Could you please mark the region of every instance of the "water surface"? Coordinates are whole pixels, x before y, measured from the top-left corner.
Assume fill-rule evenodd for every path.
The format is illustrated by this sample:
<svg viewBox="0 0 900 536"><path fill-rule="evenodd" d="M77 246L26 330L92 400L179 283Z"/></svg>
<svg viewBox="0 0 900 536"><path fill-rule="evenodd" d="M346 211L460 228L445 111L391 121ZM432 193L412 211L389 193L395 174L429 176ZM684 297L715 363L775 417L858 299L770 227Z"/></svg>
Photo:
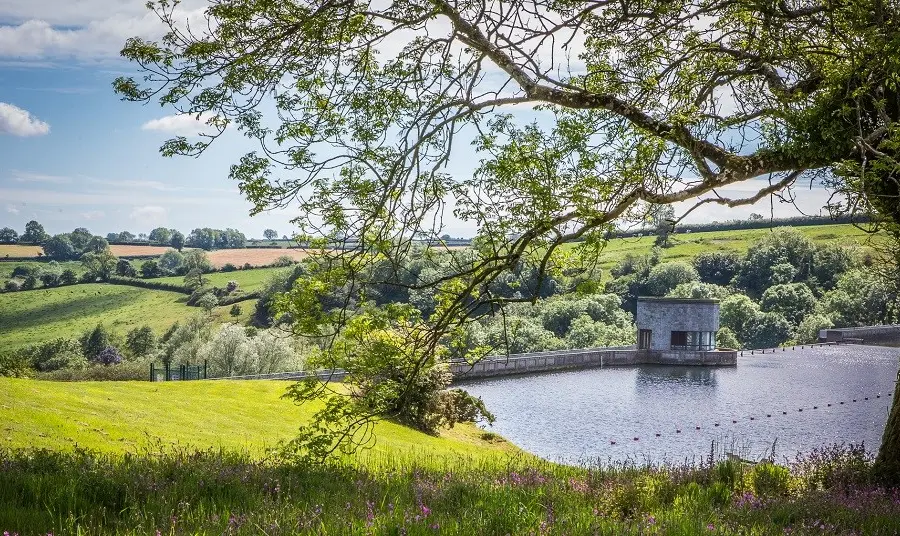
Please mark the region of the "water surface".
<svg viewBox="0 0 900 536"><path fill-rule="evenodd" d="M718 442L718 452L729 451L755 460L765 455L774 444L778 461L792 460L797 453L833 443L865 443L868 450L876 450L881 438L897 376L899 351L895 348L848 345L800 349L772 354L739 357L737 367L717 368L662 366L591 369L505 377L464 384L464 389L482 398L498 419L491 429L527 451L555 461L574 462L600 461L677 462L687 459L695 461L708 454L713 441Z"/></svg>

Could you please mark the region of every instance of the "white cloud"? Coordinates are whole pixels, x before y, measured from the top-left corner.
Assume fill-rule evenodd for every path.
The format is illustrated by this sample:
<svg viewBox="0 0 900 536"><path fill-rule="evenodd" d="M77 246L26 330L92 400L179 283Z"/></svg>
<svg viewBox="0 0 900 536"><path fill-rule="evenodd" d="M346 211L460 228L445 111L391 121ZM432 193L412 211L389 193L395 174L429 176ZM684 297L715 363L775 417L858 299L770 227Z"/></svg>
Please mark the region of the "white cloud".
<svg viewBox="0 0 900 536"><path fill-rule="evenodd" d="M142 206L140 207L135 207L130 214L130 218L143 226L154 226L164 224L168 217L168 212L164 207L158 206Z"/></svg>
<svg viewBox="0 0 900 536"><path fill-rule="evenodd" d="M8 134L16 136L23 137L46 135L50 132L50 126L46 123L32 116L29 112L11 104L0 102L0 134Z"/></svg>
<svg viewBox="0 0 900 536"><path fill-rule="evenodd" d="M12 174L16 182L22 182L29 183L34 182L56 184L66 184L71 182L71 177L35 173L18 171L14 170Z"/></svg>
<svg viewBox="0 0 900 536"><path fill-rule="evenodd" d="M7 212L14 215L18 215L20 211L14 206L12 205L7 205L6 208L6 212Z"/></svg>
<svg viewBox="0 0 900 536"><path fill-rule="evenodd" d="M93 220L97 220L104 217L105 213L99 210L95 210L93 211L89 211L80 213L79 215L81 219L90 221Z"/></svg>
<svg viewBox="0 0 900 536"><path fill-rule="evenodd" d="M213 130L205 123L213 116L210 114L201 114L198 120L196 115L190 114L177 114L151 120L143 124L141 128L143 130L157 131L186 136L194 136L205 130Z"/></svg>

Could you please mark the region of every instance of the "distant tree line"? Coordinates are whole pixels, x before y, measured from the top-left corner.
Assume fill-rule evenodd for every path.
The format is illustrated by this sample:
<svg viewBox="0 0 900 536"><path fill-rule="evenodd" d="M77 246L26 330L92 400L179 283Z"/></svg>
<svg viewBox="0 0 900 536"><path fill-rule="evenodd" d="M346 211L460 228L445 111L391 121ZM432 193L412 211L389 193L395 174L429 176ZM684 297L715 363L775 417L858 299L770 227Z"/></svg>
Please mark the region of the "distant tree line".
<svg viewBox="0 0 900 536"><path fill-rule="evenodd" d="M666 222L664 218L652 218L652 227L629 230L614 230L609 233L608 238L625 238L651 234L659 234L661 227L668 233L674 232L682 233L758 229L769 229L777 227L795 227L838 224L865 224L870 222L869 218L863 215L823 216L800 216L784 218L767 218L759 214L751 214L750 219L740 220L730 220L723 222L716 221L708 223L679 223L673 227L672 221ZM670 217L675 214L672 210Z"/></svg>

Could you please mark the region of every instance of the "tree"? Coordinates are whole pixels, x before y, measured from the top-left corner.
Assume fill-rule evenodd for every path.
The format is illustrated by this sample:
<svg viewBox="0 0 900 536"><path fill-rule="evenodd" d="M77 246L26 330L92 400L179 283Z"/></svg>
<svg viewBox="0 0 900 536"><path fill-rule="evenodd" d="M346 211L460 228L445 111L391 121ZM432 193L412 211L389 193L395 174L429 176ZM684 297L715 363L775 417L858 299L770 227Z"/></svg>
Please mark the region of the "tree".
<svg viewBox="0 0 900 536"><path fill-rule="evenodd" d="M20 236L19 241L21 243L40 244L48 238L43 226L35 220L31 220L26 224L24 233Z"/></svg>
<svg viewBox="0 0 900 536"><path fill-rule="evenodd" d="M650 221L655 230L657 236L655 240L655 245L662 247L669 247L669 238L675 223L675 213L672 205L652 205L649 212Z"/></svg>
<svg viewBox="0 0 900 536"><path fill-rule="evenodd" d="M118 241L118 234L119 233L111 232L106 235L107 242L113 242Z"/></svg>
<svg viewBox="0 0 900 536"><path fill-rule="evenodd" d="M121 231L117 237L117 241L122 242L133 242L135 239L135 235L128 231Z"/></svg>
<svg viewBox="0 0 900 536"><path fill-rule="evenodd" d="M771 284L783 284L808 279L815 246L811 239L795 228L778 228L757 240L749 247L736 280L738 286L747 291L748 295L758 298Z"/></svg>
<svg viewBox="0 0 900 536"><path fill-rule="evenodd" d="M100 253L108 249L109 249L109 242L102 237L98 236L93 236L84 246L81 251L84 252Z"/></svg>
<svg viewBox="0 0 900 536"><path fill-rule="evenodd" d="M651 269L647 279L646 286L648 292L654 296L664 296L680 285L696 281L700 278L692 265L681 261L674 261L656 265Z"/></svg>
<svg viewBox="0 0 900 536"><path fill-rule="evenodd" d="M737 337L739 341L744 342L747 340L746 329L752 319L759 315L760 309L758 305L751 299L747 296L743 294L735 294L723 300L720 306L720 326L729 328Z"/></svg>
<svg viewBox="0 0 900 536"><path fill-rule="evenodd" d="M744 328L745 346L750 349L774 348L779 346L790 339L793 329L791 323L782 314L775 312L761 312L747 322Z"/></svg>
<svg viewBox="0 0 900 536"><path fill-rule="evenodd" d="M126 336L126 346L134 357L143 357L149 355L155 348L157 343L155 335L151 327L146 326L131 329Z"/></svg>
<svg viewBox="0 0 900 536"><path fill-rule="evenodd" d="M81 262L88 276L98 278L103 281L108 280L110 276L114 274L119 259L113 255L109 248L98 253L88 252L81 256Z"/></svg>
<svg viewBox="0 0 900 536"><path fill-rule="evenodd" d="M160 256L157 262L159 268L165 275L173 275L182 273L185 263L184 257L178 250L168 250Z"/></svg>
<svg viewBox="0 0 900 536"><path fill-rule="evenodd" d="M115 271L117 276L128 277L137 277L137 272L129 260L125 259L119 259L117 262Z"/></svg>
<svg viewBox="0 0 900 536"><path fill-rule="evenodd" d="M163 274L156 261L149 260L142 263L140 268L141 274L144 278L152 278L159 277Z"/></svg>
<svg viewBox="0 0 900 536"><path fill-rule="evenodd" d="M5 227L0 230L0 243L7 244L14 244L18 242L18 234L13 228Z"/></svg>
<svg viewBox="0 0 900 536"><path fill-rule="evenodd" d="M780 313L791 322L794 327L798 326L808 314L812 313L817 305L817 301L814 295L807 285L799 283L775 285L767 289L763 294L760 304L761 310L767 312L771 311Z"/></svg>
<svg viewBox="0 0 900 536"><path fill-rule="evenodd" d="M184 248L185 242L184 235L180 232L174 229L171 234L170 245L174 248L180 252Z"/></svg>
<svg viewBox="0 0 900 536"><path fill-rule="evenodd" d="M207 273L213 270L212 265L205 251L197 249L186 252L183 256L184 262L184 267L186 271L192 271L196 270L202 273Z"/></svg>
<svg viewBox="0 0 900 536"><path fill-rule="evenodd" d="M740 269L741 260L738 254L732 251L705 251L694 257L693 264L702 282L725 286L729 284Z"/></svg>
<svg viewBox="0 0 900 536"><path fill-rule="evenodd" d="M86 331L82 336L80 340L83 355L90 361L94 361L100 353L111 345L111 338L110 334L102 324L98 324L94 329Z"/></svg>
<svg viewBox="0 0 900 536"><path fill-rule="evenodd" d="M278 235L278 234L275 230L271 229L266 229L264 232L264 237L268 240L273 240L277 239Z"/></svg>
<svg viewBox="0 0 900 536"><path fill-rule="evenodd" d="M218 305L218 300L213 293L210 292L203 295L197 302L197 306L202 307L207 314L211 313Z"/></svg>
<svg viewBox="0 0 900 536"><path fill-rule="evenodd" d="M97 354L93 361L99 364L107 366L114 365L121 363L123 359L117 348L112 346L108 346Z"/></svg>
<svg viewBox="0 0 900 536"><path fill-rule="evenodd" d="M163 227L159 227L152 230L149 234L149 240L156 243L164 245L169 245L173 233L168 229Z"/></svg>
<svg viewBox="0 0 900 536"><path fill-rule="evenodd" d="M188 289L195 290L200 288L204 286L207 281L203 276L203 272L197 269L190 269L184 277L184 281L185 285Z"/></svg>
<svg viewBox="0 0 900 536"><path fill-rule="evenodd" d="M77 252L68 235L64 234L58 234L46 240L42 247L44 254L54 260L63 261L75 259L77 256Z"/></svg>
<svg viewBox="0 0 900 536"><path fill-rule="evenodd" d="M71 285L77 283L77 276L73 269L67 269L62 272L60 279L60 283L63 285Z"/></svg>
<svg viewBox="0 0 900 536"><path fill-rule="evenodd" d="M81 227L75 229L70 233L68 235L71 242L76 251L80 252L84 251L89 241L93 238L93 234L88 229Z"/></svg>
<svg viewBox="0 0 900 536"><path fill-rule="evenodd" d="M298 200L300 234L345 246L320 257L323 265L284 306L304 334L319 335L326 326L350 326L322 308L319 295L351 292L341 319L357 314L372 281L366 268L388 257L399 260L414 235L438 234L445 205L479 232L480 245L446 277L428 282L440 297L434 313L418 319L418 330L397 329L416 365L388 406L366 396L345 407L362 428L371 423L362 416L387 416L419 400L414 386L440 378L439 347L460 325L530 296L498 296L488 290L521 262L533 260L541 277L596 255L613 221L635 218L639 202L748 205L806 179L829 178L846 187L851 204L864 195L900 223L900 186L894 179L894 148L900 138L897 73L900 11L882 0L813 3L697 0L688 4L659 0L534 5L516 0L499 8L488 2L325 2L279 9L267 3L220 0L203 12L207 20L186 30L169 1L150 4L170 34L159 44L134 37L126 43L122 56L136 63L144 78L119 77L114 87L123 98L139 102L157 100L175 110L206 118L207 136L194 141L180 136L163 144L163 155L200 155L231 124L262 146L233 165L231 173L256 213ZM464 179L453 179L442 167L469 132L474 139L476 170ZM551 119L524 125L507 111L523 105L543 105ZM722 188L760 177L768 180L746 197L727 197ZM410 35L403 48L384 57L377 54L399 34ZM750 278L748 293L759 297L771 281ZM559 246L577 240L579 245L562 255Z"/></svg>

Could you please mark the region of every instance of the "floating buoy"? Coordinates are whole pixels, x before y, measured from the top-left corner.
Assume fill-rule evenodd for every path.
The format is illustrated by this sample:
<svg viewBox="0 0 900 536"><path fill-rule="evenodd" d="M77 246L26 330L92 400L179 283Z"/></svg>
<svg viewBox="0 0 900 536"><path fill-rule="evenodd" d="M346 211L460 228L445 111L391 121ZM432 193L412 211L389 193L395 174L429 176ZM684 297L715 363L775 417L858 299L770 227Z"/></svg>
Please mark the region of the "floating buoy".
<svg viewBox="0 0 900 536"><path fill-rule="evenodd" d="M634 441L638 441L639 439L638 437L634 437L633 439Z"/></svg>
<svg viewBox="0 0 900 536"><path fill-rule="evenodd" d="M615 445L616 443L616 441L612 440L611 439L610 444Z"/></svg>
<svg viewBox="0 0 900 536"><path fill-rule="evenodd" d="M676 429L676 433L679 433L680 435L681 431L680 429Z"/></svg>
<svg viewBox="0 0 900 536"><path fill-rule="evenodd" d="M783 411L782 414L785 415L788 413L785 411Z"/></svg>
<svg viewBox="0 0 900 536"><path fill-rule="evenodd" d="M867 397L865 397L865 400L869 400L869 398Z"/></svg>
<svg viewBox="0 0 900 536"><path fill-rule="evenodd" d="M854 402L854 403L858 401L855 399L853 399L852 402Z"/></svg>
<svg viewBox="0 0 900 536"><path fill-rule="evenodd" d="M750 419L751 420L755 420L755 417L751 416Z"/></svg>
<svg viewBox="0 0 900 536"><path fill-rule="evenodd" d="M880 395L876 395L876 398L880 398Z"/></svg>
<svg viewBox="0 0 900 536"><path fill-rule="evenodd" d="M733 419L732 422L732 423L736 423L738 421Z"/></svg>
<svg viewBox="0 0 900 536"><path fill-rule="evenodd" d="M842 405L845 403L842 401L838 404Z"/></svg>
<svg viewBox="0 0 900 536"><path fill-rule="evenodd" d="M799 408L798 411L801 412L803 411L803 408Z"/></svg>
<svg viewBox="0 0 900 536"><path fill-rule="evenodd" d="M661 435L660 433L656 433L655 435L656 437L660 437Z"/></svg>
<svg viewBox="0 0 900 536"><path fill-rule="evenodd" d="M771 414L767 414L766 417L769 418L771 417Z"/></svg>
<svg viewBox="0 0 900 536"><path fill-rule="evenodd" d="M700 425L696 426L696 430L700 430L700 426L698 426Z"/></svg>
<svg viewBox="0 0 900 536"><path fill-rule="evenodd" d="M717 427L719 426L719 423L715 423L714 426Z"/></svg>
<svg viewBox="0 0 900 536"><path fill-rule="evenodd" d="M813 406L813 409L818 409L818 406Z"/></svg>
<svg viewBox="0 0 900 536"><path fill-rule="evenodd" d="M832 405L833 404L829 403L828 402L827 407L831 407Z"/></svg>

